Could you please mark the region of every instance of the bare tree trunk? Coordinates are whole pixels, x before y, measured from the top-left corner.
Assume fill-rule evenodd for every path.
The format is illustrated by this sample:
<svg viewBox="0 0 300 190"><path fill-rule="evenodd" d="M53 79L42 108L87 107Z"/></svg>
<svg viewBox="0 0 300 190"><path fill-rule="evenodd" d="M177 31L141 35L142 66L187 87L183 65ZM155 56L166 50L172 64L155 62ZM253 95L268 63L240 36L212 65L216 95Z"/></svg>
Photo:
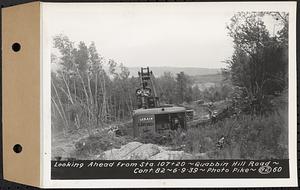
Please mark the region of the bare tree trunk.
<svg viewBox="0 0 300 190"><path fill-rule="evenodd" d="M95 80L95 92L94 96L95 108L95 113L97 113L96 116L96 124L98 128L98 121L99 123L98 118L98 110L99 110L97 98L98 90L98 71L96 71Z"/></svg>
<svg viewBox="0 0 300 190"><path fill-rule="evenodd" d="M57 98L60 106L61 107L62 115L64 116L66 123L67 128L69 128L69 124L67 119L65 118L67 118L62 104L59 96L55 85L54 84L52 80L51 83L52 81L52 85L53 87Z"/></svg>
<svg viewBox="0 0 300 190"><path fill-rule="evenodd" d="M77 72L81 81L84 91L85 96L86 98L86 102L88 113L88 131L90 135L92 134L91 127L92 127L91 124L90 120L92 112L91 114L91 112L89 103L89 101L90 103L89 98L86 87L85 86L84 81L77 67Z"/></svg>
<svg viewBox="0 0 300 190"><path fill-rule="evenodd" d="M64 124L63 133L64 131L64 136L66 136L66 132L67 124L65 118L64 119L63 115L60 110L54 98L51 98L52 101L55 106L55 107L57 110Z"/></svg>
<svg viewBox="0 0 300 190"><path fill-rule="evenodd" d="M77 96L76 83L75 78L73 81L74 86L74 90L75 98L74 96L75 100L76 101Z"/></svg>
<svg viewBox="0 0 300 190"><path fill-rule="evenodd" d="M64 82L67 89L69 99L72 104L74 104L73 97L72 99L71 93L69 87L69 86L66 81L63 73L62 76Z"/></svg>
<svg viewBox="0 0 300 190"><path fill-rule="evenodd" d="M87 78L88 82L87 80L88 84L87 82L88 86L88 90L89 94L90 98L89 96L90 101L90 105L93 106L93 102L94 100L93 95L91 89L91 83L90 85L91 81L89 75L90 74L87 74Z"/></svg>
<svg viewBox="0 0 300 190"><path fill-rule="evenodd" d="M133 103L132 98L130 92L129 93L129 99L131 108L130 111L130 117L132 113L131 111L133 110Z"/></svg>
<svg viewBox="0 0 300 190"><path fill-rule="evenodd" d="M67 92L65 92L65 90L61 88L62 91L66 94L72 105L75 105L75 103L72 97L72 96L68 83L66 81L64 74L62 74L62 77L67 90ZM74 122L77 129L81 128L80 127L80 122L79 118L78 113L75 113L75 120ZM76 99L76 90L75 81L74 81L75 97Z"/></svg>
<svg viewBox="0 0 300 190"><path fill-rule="evenodd" d="M96 106L94 102L95 99L92 92L91 84L91 80L88 74L87 73L88 87L89 96L90 101L90 105L92 113L91 118L93 128L95 128L96 124L97 117L95 116L96 110Z"/></svg>
<svg viewBox="0 0 300 190"><path fill-rule="evenodd" d="M102 86L103 90L103 97L102 112L102 118L105 123L107 120L106 116L107 117L106 99L106 93L105 80L104 75L102 76L103 80L103 88Z"/></svg>

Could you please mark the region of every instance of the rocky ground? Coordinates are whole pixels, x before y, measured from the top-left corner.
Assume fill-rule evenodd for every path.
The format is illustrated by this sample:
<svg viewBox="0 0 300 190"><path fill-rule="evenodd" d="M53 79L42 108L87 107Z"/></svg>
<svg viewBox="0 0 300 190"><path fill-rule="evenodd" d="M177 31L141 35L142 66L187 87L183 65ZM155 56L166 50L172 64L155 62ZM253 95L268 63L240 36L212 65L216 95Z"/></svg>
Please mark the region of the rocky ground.
<svg viewBox="0 0 300 190"><path fill-rule="evenodd" d="M118 149L113 149L106 151L102 154L98 156L98 159L111 160L176 160L191 159L195 159L195 155L190 154L183 151L175 151L170 149L170 147L165 147L153 144L145 144L138 142L131 142L127 144ZM207 158L206 154L201 154L203 155L197 155L198 159L200 158L205 159Z"/></svg>
<svg viewBox="0 0 300 190"><path fill-rule="evenodd" d="M183 151L184 150L172 150L172 148L149 143L148 144L144 144L140 142L134 141L121 146L120 148L114 148L105 151L99 154L92 155L89 159L96 160L171 160L204 159L208 159L208 156L204 153L196 155L193 155ZM57 159L66 160L74 158L74 153L77 148L69 144L65 144L58 147L53 148L53 159Z"/></svg>

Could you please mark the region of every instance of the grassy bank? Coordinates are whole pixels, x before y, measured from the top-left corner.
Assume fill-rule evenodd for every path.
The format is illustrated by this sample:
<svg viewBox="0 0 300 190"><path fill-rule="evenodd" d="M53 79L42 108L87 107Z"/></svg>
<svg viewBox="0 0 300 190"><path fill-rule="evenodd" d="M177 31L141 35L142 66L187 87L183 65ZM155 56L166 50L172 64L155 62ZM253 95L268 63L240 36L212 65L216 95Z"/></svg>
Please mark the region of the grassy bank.
<svg viewBox="0 0 300 190"><path fill-rule="evenodd" d="M279 159L288 158L288 119L287 110L281 110L266 116L241 115L223 120L216 123L197 128L191 128L186 131L184 135L177 135L177 138L172 139L174 145L182 144L185 151L196 155L200 153L207 153L208 158L213 159L271 159L269 158ZM224 136L224 141L223 148L217 148L216 143Z"/></svg>

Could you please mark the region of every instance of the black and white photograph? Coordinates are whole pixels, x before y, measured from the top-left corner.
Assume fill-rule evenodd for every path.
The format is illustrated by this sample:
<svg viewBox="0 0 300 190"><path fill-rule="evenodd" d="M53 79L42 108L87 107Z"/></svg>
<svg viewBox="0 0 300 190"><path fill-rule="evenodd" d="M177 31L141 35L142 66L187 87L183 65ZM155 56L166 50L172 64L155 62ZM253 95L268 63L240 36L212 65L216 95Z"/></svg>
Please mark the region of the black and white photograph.
<svg viewBox="0 0 300 190"><path fill-rule="evenodd" d="M167 9L168 13L160 13L156 15L130 10L123 12L97 12L86 15L69 15L61 21L57 20L62 26L57 28L57 34L53 36L53 47L51 51L51 98L52 160L82 159L87 160L141 160L220 159L281 159L288 158L288 33L289 13L282 12L199 12L195 10L185 13L180 10ZM73 26L69 17L80 24Z"/></svg>
<svg viewBox="0 0 300 190"><path fill-rule="evenodd" d="M61 4L49 3L44 10L44 44L47 48L51 73L51 132L51 157L52 179L68 179L64 173L59 173L60 168L88 168L109 166L110 162L118 168L135 166L134 162L148 165L150 160L159 165L164 161L184 161L185 165L189 161L199 161L196 169L189 172L195 174L193 178L202 178L195 175L201 166L224 166L224 170L211 170L212 175L226 176L228 165L240 167L232 172L233 177L241 178L242 174L256 172L260 175L272 173L277 178L289 178L290 140L291 130L295 132L296 126L291 127L289 111L291 64L295 64L295 58L291 56L291 37L295 39L295 33L291 33L291 18L294 27L294 12L280 4L265 4L261 8L259 3L249 3L249 6L237 3L135 3ZM141 176L151 173L151 169L133 169ZM181 167L177 175L177 167L174 179L186 172ZM285 160L286 168L279 167L281 160ZM83 179L99 179L92 176L86 175ZM245 160L246 162L235 163L234 160ZM256 167L245 169L246 165ZM71 172L70 177L77 175ZM224 164L221 160L229 161ZM116 172L117 179L120 173ZM106 168L108 173L112 171Z"/></svg>
<svg viewBox="0 0 300 190"><path fill-rule="evenodd" d="M8 189L29 188L61 189L178 188L298 188L300 134L298 130L297 62L299 45L297 41L298 18L296 1L204 1L102 1L64 1L57 0L37 1L5 0L1 4L1 42L2 120L0 133L1 171L0 190L4 183Z"/></svg>

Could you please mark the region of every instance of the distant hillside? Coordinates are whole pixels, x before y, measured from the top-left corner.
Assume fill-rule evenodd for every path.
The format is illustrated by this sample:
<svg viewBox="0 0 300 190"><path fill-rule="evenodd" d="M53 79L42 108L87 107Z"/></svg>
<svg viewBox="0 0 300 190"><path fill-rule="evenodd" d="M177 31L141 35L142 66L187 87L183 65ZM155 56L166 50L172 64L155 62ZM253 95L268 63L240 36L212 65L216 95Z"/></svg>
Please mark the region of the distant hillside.
<svg viewBox="0 0 300 190"><path fill-rule="evenodd" d="M193 86L195 86L195 85L202 91L208 88L213 87L221 83L223 80L224 79L221 73L217 73L219 74L202 75L200 75L192 76L191 78L194 84Z"/></svg>
<svg viewBox="0 0 300 190"><path fill-rule="evenodd" d="M200 75L192 76L192 79L194 83L219 83L223 81L224 79L221 73L217 73L219 74L214 74Z"/></svg>
<svg viewBox="0 0 300 190"><path fill-rule="evenodd" d="M170 72L174 74L174 75L178 73L183 72L188 75L192 76L203 75L212 75L220 73L222 71L219 69L201 68L193 67L150 67L150 70L152 70L153 74L158 77L163 75L165 71L166 72ZM139 72L141 68L139 67L129 67L130 75L135 76L139 75L138 74L138 70Z"/></svg>

